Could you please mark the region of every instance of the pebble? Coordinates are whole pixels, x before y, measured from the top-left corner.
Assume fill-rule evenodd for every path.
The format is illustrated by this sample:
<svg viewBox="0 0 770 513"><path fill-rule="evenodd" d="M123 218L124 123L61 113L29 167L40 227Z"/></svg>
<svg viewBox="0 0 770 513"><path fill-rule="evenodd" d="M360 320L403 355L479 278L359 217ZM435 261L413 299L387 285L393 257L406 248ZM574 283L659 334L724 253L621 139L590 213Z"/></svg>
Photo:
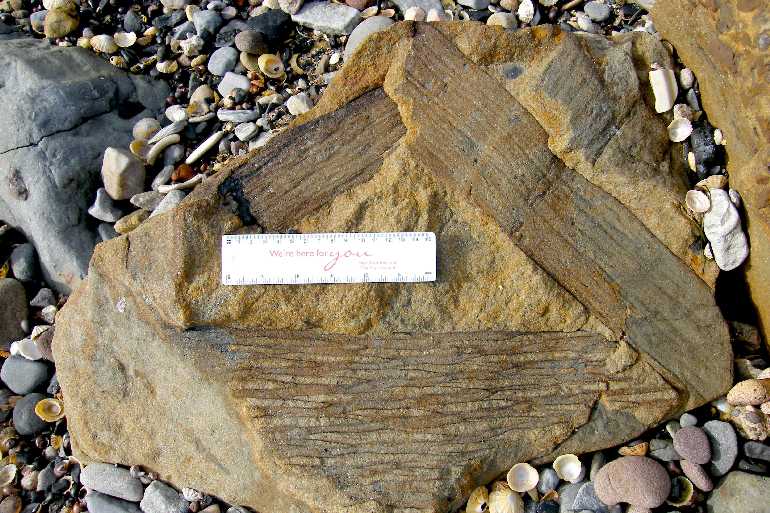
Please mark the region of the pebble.
<svg viewBox="0 0 770 513"><path fill-rule="evenodd" d="M182 144L175 144L166 148L163 153L163 166L173 165L179 162L184 158L185 148Z"/></svg>
<svg viewBox="0 0 770 513"><path fill-rule="evenodd" d="M222 79L217 87L218 92L224 97L228 96L233 89L241 89L248 90L250 87L250 81L246 76L231 72L227 72Z"/></svg>
<svg viewBox="0 0 770 513"><path fill-rule="evenodd" d="M118 234L125 234L131 232L150 216L150 211L139 209L123 217L115 223L114 228Z"/></svg>
<svg viewBox="0 0 770 513"><path fill-rule="evenodd" d="M10 258L10 266L14 276L18 280L24 282L30 281L34 278L37 265L36 253L34 247L31 243L24 243L15 247L11 253Z"/></svg>
<svg viewBox="0 0 770 513"><path fill-rule="evenodd" d="M307 112L313 107L312 102L307 93L302 92L292 96L285 102L289 113L296 116Z"/></svg>
<svg viewBox="0 0 770 513"><path fill-rule="evenodd" d="M683 459L680 463L682 470L687 478L689 478L695 487L702 491L707 492L711 491L713 488L713 484L709 476L702 466Z"/></svg>
<svg viewBox="0 0 770 513"><path fill-rule="evenodd" d="M129 199L133 195L143 191L145 176L145 168L144 163L126 149L112 147L108 147L104 153L101 171L104 187L111 198L117 200Z"/></svg>
<svg viewBox="0 0 770 513"><path fill-rule="evenodd" d="M151 186L153 191L157 191L158 187L165 184L170 180L172 175L174 171L174 165L165 165L153 180Z"/></svg>
<svg viewBox="0 0 770 513"><path fill-rule="evenodd" d="M683 68L680 73L679 81L683 89L687 90L692 88L694 84L695 78L694 74L691 69L687 68Z"/></svg>
<svg viewBox="0 0 770 513"><path fill-rule="evenodd" d="M592 21L597 22L601 22L605 21L609 18L611 11L608 5L601 1L595 0L586 3L583 9L586 15L588 15Z"/></svg>
<svg viewBox="0 0 770 513"><path fill-rule="evenodd" d="M595 453L592 457L590 466L589 477L591 481L595 480L596 475L601 468L606 464L606 457L604 453L600 451Z"/></svg>
<svg viewBox="0 0 770 513"><path fill-rule="evenodd" d="M145 513L186 513L188 506L187 501L180 497L177 491L162 482L155 480L146 489L140 504L141 510Z"/></svg>
<svg viewBox="0 0 770 513"><path fill-rule="evenodd" d="M44 32L46 37L55 39L63 37L76 30L79 24L79 20L77 16L72 14L69 10L63 9L51 9L44 18Z"/></svg>
<svg viewBox="0 0 770 513"><path fill-rule="evenodd" d="M249 29L262 34L267 44L275 46L283 42L294 29L291 16L281 10L271 10L260 15L249 18L247 22Z"/></svg>
<svg viewBox="0 0 770 513"><path fill-rule="evenodd" d="M269 49L264 37L263 33L252 30L245 30L238 33L235 38L234 41L236 48L240 51L256 55L260 55L265 53L269 53Z"/></svg>
<svg viewBox="0 0 770 513"><path fill-rule="evenodd" d="M583 484L583 483L569 483L559 487L557 490L560 504L559 512L564 513L573 511L572 506L579 491Z"/></svg>
<svg viewBox="0 0 770 513"><path fill-rule="evenodd" d="M770 380L748 379L739 382L732 387L727 395L727 400L730 405L750 405L757 406L770 400Z"/></svg>
<svg viewBox="0 0 770 513"><path fill-rule="evenodd" d="M92 206L88 209L88 213L95 218L105 222L115 222L123 215L120 209L116 207L107 192L105 188L98 188L96 198Z"/></svg>
<svg viewBox="0 0 770 513"><path fill-rule="evenodd" d="M458 4L477 10L487 9L490 3L490 0L457 0Z"/></svg>
<svg viewBox="0 0 770 513"><path fill-rule="evenodd" d="M588 33L595 33L599 32L599 28L591 19L591 18L584 13L580 12L575 14L576 20L579 29Z"/></svg>
<svg viewBox="0 0 770 513"><path fill-rule="evenodd" d="M689 413L684 413L679 420L680 426L683 427L696 426L699 420L693 415Z"/></svg>
<svg viewBox="0 0 770 513"><path fill-rule="evenodd" d="M135 195L130 198L130 203L138 208L150 211L154 210L160 203L163 199L164 195L156 191L147 191Z"/></svg>
<svg viewBox="0 0 770 513"><path fill-rule="evenodd" d="M104 463L93 463L88 465L81 471L80 478L81 484L87 488L110 496L134 502L139 502L142 498L144 494L144 487L139 479L132 477L127 469Z"/></svg>
<svg viewBox="0 0 770 513"><path fill-rule="evenodd" d="M372 34L384 30L393 25L394 21L389 18L382 16L373 16L363 21L355 27L347 40L344 51L344 56L345 60L349 59L360 45Z"/></svg>
<svg viewBox="0 0 770 513"><path fill-rule="evenodd" d="M185 195L184 191L178 190L173 190L167 193L156 209L151 213L150 217L167 212L174 208L184 199Z"/></svg>
<svg viewBox="0 0 770 513"><path fill-rule="evenodd" d="M222 25L224 21L218 12L211 10L200 10L193 14L192 19L197 35L204 39L209 39L216 34L218 30Z"/></svg>
<svg viewBox="0 0 770 513"><path fill-rule="evenodd" d="M32 13L29 18L32 30L40 34L44 34L44 21L48 11L44 9L39 11Z"/></svg>
<svg viewBox="0 0 770 513"><path fill-rule="evenodd" d="M738 443L734 428L729 423L717 420L712 420L704 423L703 428L709 438L712 454L710 467L710 471L713 476L718 477L725 475L732 467L738 455Z"/></svg>
<svg viewBox="0 0 770 513"><path fill-rule="evenodd" d="M736 406L731 412L731 421L742 435L750 440L763 441L768 437L768 423L763 413L755 407L750 405L744 406Z"/></svg>
<svg viewBox="0 0 770 513"><path fill-rule="evenodd" d="M729 474L723 479L709 497L707 503L707 510L711 513L767 513L770 509L770 477L754 475L736 471Z"/></svg>
<svg viewBox="0 0 770 513"><path fill-rule="evenodd" d="M260 129L255 123L251 122L244 123L240 123L235 127L234 132L237 138L241 141L245 142L251 139L256 136Z"/></svg>
<svg viewBox="0 0 770 513"><path fill-rule="evenodd" d="M232 71L237 63L239 55L238 51L234 48L227 46L213 52L209 58L207 68L213 75L222 76L227 72Z"/></svg>
<svg viewBox="0 0 770 513"><path fill-rule="evenodd" d="M38 475L38 480L36 490L39 492L43 491L47 491L56 481L56 477L53 470L53 462L51 464L42 469Z"/></svg>
<svg viewBox="0 0 770 513"><path fill-rule="evenodd" d="M0 278L0 346L7 350L10 343L24 336L24 331L21 324L27 320L27 297L23 284L17 280L12 278Z"/></svg>
<svg viewBox="0 0 770 513"><path fill-rule="evenodd" d="M711 209L703 216L703 231L709 241L715 261L720 269L729 271L738 267L747 259L749 251L748 242L741 225L740 216L727 191L717 189L708 191L711 201ZM770 399L768 391L770 387L770 381L764 385L757 380L757 383L741 384L746 382L738 383L728 394L728 402L732 404L760 404Z"/></svg>
<svg viewBox="0 0 770 513"><path fill-rule="evenodd" d="M243 123L256 120L259 116L259 111L254 109L246 110L237 110L219 109L217 112L217 117L222 121L228 121L238 123Z"/></svg>
<svg viewBox="0 0 770 513"><path fill-rule="evenodd" d="M674 420L673 420L666 423L665 428L666 430L672 438L675 434L681 427L678 421Z"/></svg>
<svg viewBox="0 0 770 513"><path fill-rule="evenodd" d="M670 478L664 467L654 460L646 457L636 456L624 456L607 464L598 472L594 484L597 497L605 504L612 506L620 502L626 502L633 505L651 508L657 507L663 504L668 496L671 488Z"/></svg>
<svg viewBox="0 0 770 513"><path fill-rule="evenodd" d="M425 21L427 13L419 6L412 6L404 11L404 19L410 21Z"/></svg>
<svg viewBox="0 0 770 513"><path fill-rule="evenodd" d="M343 35L350 34L353 30L361 21L360 12L356 9L343 4L336 4L323 1L312 1L304 4L302 8L295 14L290 17L296 23L327 34L334 35Z"/></svg>
<svg viewBox="0 0 770 513"><path fill-rule="evenodd" d="M41 310L40 314L44 321L49 324L54 324L55 320L55 316L59 309L54 305L49 305L51 306L47 306Z"/></svg>
<svg viewBox="0 0 770 513"><path fill-rule="evenodd" d="M30 307L41 308L56 304L56 299L54 294L52 290L44 287L40 289L34 297L29 303Z"/></svg>
<svg viewBox="0 0 770 513"><path fill-rule="evenodd" d="M15 404L13 411L13 420L14 426L17 432L22 435L35 435L46 429L47 423L38 417L34 410L37 403L47 396L39 393L31 393L26 395Z"/></svg>
<svg viewBox="0 0 770 513"><path fill-rule="evenodd" d="M519 20L523 23L529 23L533 21L535 15L536 9L532 1L533 0L521 0L518 6L517 13Z"/></svg>
<svg viewBox="0 0 770 513"><path fill-rule="evenodd" d="M745 459L741 459L738 461L737 468L740 470L748 471L753 473L766 474L770 472L770 468L766 464L758 462L750 461Z"/></svg>
<svg viewBox="0 0 770 513"><path fill-rule="evenodd" d="M554 490L558 487L560 481L557 473L551 467L546 467L541 469L539 473L539 480L537 485L537 489L541 494L545 494L549 491Z"/></svg>
<svg viewBox="0 0 770 513"><path fill-rule="evenodd" d="M100 237L101 241L106 241L114 238L118 236L118 234L114 228L112 224L106 223L102 223L97 226L97 231Z"/></svg>
<svg viewBox="0 0 770 513"><path fill-rule="evenodd" d="M27 394L35 390L48 380L50 375L48 366L44 362L28 360L20 356L12 356L7 358L0 369L0 377L7 387L16 394L22 395Z"/></svg>
<svg viewBox="0 0 770 513"><path fill-rule="evenodd" d="M708 463L711 459L711 450L708 438L706 434L701 428L694 426L686 426L677 431L673 438L674 448L683 458L699 465Z"/></svg>
<svg viewBox="0 0 770 513"><path fill-rule="evenodd" d="M507 30L514 29L518 26L517 19L515 15L511 13L505 12L495 12L487 19L486 24L492 26L500 26Z"/></svg>
<svg viewBox="0 0 770 513"><path fill-rule="evenodd" d="M752 459L765 461L770 462L770 446L759 442L753 441L749 441L744 444L743 450L746 456Z"/></svg>
<svg viewBox="0 0 770 513"><path fill-rule="evenodd" d="M601 502L596 495L594 485L591 481L582 484L573 502L572 507L573 510L588 510L594 513L609 513L609 509L608 506Z"/></svg>
<svg viewBox="0 0 770 513"><path fill-rule="evenodd" d="M89 513L143 513L135 503L130 502L103 494L98 492L93 491L88 493L85 500Z"/></svg>

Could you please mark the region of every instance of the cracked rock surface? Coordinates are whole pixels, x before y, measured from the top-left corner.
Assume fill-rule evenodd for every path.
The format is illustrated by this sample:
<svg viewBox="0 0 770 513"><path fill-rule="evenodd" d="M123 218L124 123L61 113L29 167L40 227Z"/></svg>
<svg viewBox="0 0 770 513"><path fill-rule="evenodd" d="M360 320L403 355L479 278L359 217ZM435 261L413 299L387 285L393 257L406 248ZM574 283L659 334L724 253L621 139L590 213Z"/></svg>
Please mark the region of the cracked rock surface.
<svg viewBox="0 0 770 513"><path fill-rule="evenodd" d="M99 171L103 152L108 145L127 144L131 138L131 118L148 109L154 112L162 106L167 90L165 84L130 76L83 49L54 47L41 40L4 36L0 41L0 116L4 127L16 127L12 130L0 130L0 218L22 230L37 249L45 278L61 292L68 293L85 275L90 257L98 237L94 220L87 221L86 212L100 183Z"/></svg>
<svg viewBox="0 0 770 513"><path fill-rule="evenodd" d="M457 510L474 487L504 473L513 461L545 460L563 452L582 453L620 444L671 416L721 396L732 383L730 339L710 288L714 270L687 253L691 229L672 204L686 190L681 169L672 166L664 123L654 115L644 79L650 62L666 57L662 44L647 34L634 33L609 43L543 26L511 33L480 25L400 23L369 38L345 66L316 107L258 151L233 163L194 190L175 210L151 218L130 233L97 246L88 276L57 317L54 350L59 381L68 400L68 425L78 460L144 465L174 483L208 491L259 511L320 511L337 513L438 512ZM435 283L228 287L221 285L220 247L222 234L289 231L310 232L434 231L438 242L438 278ZM538 86L552 81L581 84L569 91Z"/></svg>

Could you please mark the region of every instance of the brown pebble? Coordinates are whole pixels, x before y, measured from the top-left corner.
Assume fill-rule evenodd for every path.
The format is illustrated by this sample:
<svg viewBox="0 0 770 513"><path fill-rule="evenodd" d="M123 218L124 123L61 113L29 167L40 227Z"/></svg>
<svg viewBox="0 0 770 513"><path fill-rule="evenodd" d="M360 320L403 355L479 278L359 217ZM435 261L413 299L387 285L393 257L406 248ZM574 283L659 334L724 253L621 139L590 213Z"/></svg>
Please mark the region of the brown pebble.
<svg viewBox="0 0 770 513"><path fill-rule="evenodd" d="M683 458L693 463L701 464L705 464L709 462L711 458L711 450L710 443L706 434L702 429L696 426L686 426L677 431L673 437L674 448Z"/></svg>
<svg viewBox="0 0 770 513"><path fill-rule="evenodd" d="M737 429L741 435L751 440L764 441L768 436L768 429L770 422L762 412L754 406L747 405L745 406L737 406L733 409L729 420Z"/></svg>
<svg viewBox="0 0 770 513"><path fill-rule="evenodd" d="M371 0L345 0L345 3L349 6L359 10L360 11L364 9L365 9L371 5Z"/></svg>
<svg viewBox="0 0 770 513"><path fill-rule="evenodd" d="M650 445L646 442L642 442L634 445L621 447L618 451L622 456L645 456L647 453Z"/></svg>
<svg viewBox="0 0 770 513"><path fill-rule="evenodd" d="M235 38L234 43L237 49L241 51L256 55L264 54L269 52L268 46L266 43L262 34L252 30L245 30L238 33Z"/></svg>
<svg viewBox="0 0 770 513"><path fill-rule="evenodd" d="M770 401L770 379L749 379L739 382L727 393L727 402L732 405L748 405L757 406L765 402Z"/></svg>
<svg viewBox="0 0 770 513"><path fill-rule="evenodd" d="M702 466L687 460L683 460L680 462L682 470L687 478L689 478L695 487L705 492L710 492L713 488L713 484L711 479Z"/></svg>
<svg viewBox="0 0 770 513"><path fill-rule="evenodd" d="M191 179L196 174L190 165L183 163L176 168L172 174L171 179L176 182L182 182Z"/></svg>

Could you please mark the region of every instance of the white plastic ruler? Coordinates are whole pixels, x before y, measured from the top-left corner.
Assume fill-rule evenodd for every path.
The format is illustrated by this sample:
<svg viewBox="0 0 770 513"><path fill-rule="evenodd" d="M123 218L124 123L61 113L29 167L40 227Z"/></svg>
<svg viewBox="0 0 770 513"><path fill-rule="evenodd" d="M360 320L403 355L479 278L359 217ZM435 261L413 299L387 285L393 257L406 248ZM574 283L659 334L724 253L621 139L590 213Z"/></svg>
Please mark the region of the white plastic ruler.
<svg viewBox="0 0 770 513"><path fill-rule="evenodd" d="M222 284L227 285L361 283L372 282L428 282L436 280L436 243L435 234L431 232L393 232L389 233L338 233L226 235L222 237Z"/></svg>

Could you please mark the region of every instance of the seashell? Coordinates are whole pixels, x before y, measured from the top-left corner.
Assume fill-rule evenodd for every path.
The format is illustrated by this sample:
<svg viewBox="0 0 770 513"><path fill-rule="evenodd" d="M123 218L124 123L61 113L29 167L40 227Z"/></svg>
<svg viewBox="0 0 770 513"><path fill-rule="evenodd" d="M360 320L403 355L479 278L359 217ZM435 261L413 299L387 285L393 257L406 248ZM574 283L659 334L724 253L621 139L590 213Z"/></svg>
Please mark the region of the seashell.
<svg viewBox="0 0 770 513"><path fill-rule="evenodd" d="M116 32L113 37L115 44L119 47L123 48L127 48L132 46L136 43L137 39L137 35L133 32Z"/></svg>
<svg viewBox="0 0 770 513"><path fill-rule="evenodd" d="M536 487L539 480L539 475L536 469L527 463L516 463L509 471L506 476L508 485L513 491L520 492L526 492Z"/></svg>
<svg viewBox="0 0 770 513"><path fill-rule="evenodd" d="M58 451L62 446L63 444L63 437L58 435L52 435L50 441L50 445L53 449Z"/></svg>
<svg viewBox="0 0 770 513"><path fill-rule="evenodd" d="M552 466L562 480L572 483L577 483L585 476L585 470L581 462L577 456L573 454L566 454L558 457L553 462Z"/></svg>
<svg viewBox="0 0 770 513"><path fill-rule="evenodd" d="M520 495L511 490L504 482L497 482L493 484L493 489L489 496L489 513L524 513L524 503Z"/></svg>
<svg viewBox="0 0 770 513"><path fill-rule="evenodd" d="M188 122L191 123L198 123L210 120L211 119L215 116L215 112L209 112L209 113L189 118Z"/></svg>
<svg viewBox="0 0 770 513"><path fill-rule="evenodd" d="M39 471L34 470L23 476L20 482L21 488L28 491L32 491L36 490L37 486Z"/></svg>
<svg viewBox="0 0 770 513"><path fill-rule="evenodd" d="M696 188L707 189L707 190L714 189L724 189L728 183L728 178L724 175L712 175L696 183Z"/></svg>
<svg viewBox="0 0 770 513"><path fill-rule="evenodd" d="M104 34L100 35L97 35L90 38L90 44L93 49L98 52L102 53L111 54L117 51L118 47L113 38L114 37Z"/></svg>
<svg viewBox="0 0 770 513"><path fill-rule="evenodd" d="M388 9L384 9L380 10L379 15L385 17L392 18L396 13L395 9L389 8Z"/></svg>
<svg viewBox="0 0 770 513"><path fill-rule="evenodd" d="M87 49L91 49L91 44L90 39L92 38L86 37L79 37L77 40L76 45L81 48Z"/></svg>
<svg viewBox="0 0 770 513"><path fill-rule="evenodd" d="M178 121L174 122L158 131L150 140L149 138L148 144L153 144L170 135L179 133L183 130L187 123L186 121Z"/></svg>
<svg viewBox="0 0 770 513"><path fill-rule="evenodd" d="M165 194L174 190L182 190L192 188L205 179L205 174L198 174L183 182L175 184L169 185L162 185L158 186L157 191L161 193Z"/></svg>
<svg viewBox="0 0 770 513"><path fill-rule="evenodd" d="M147 153L146 161L150 165L154 164L155 161L165 148L180 141L180 137L177 133L173 133L170 135L168 135L162 138L151 147Z"/></svg>
<svg viewBox="0 0 770 513"><path fill-rule="evenodd" d="M168 60L164 61L160 61L156 63L156 68L160 73L167 74L172 74L178 70L178 63L174 60Z"/></svg>
<svg viewBox="0 0 770 513"><path fill-rule="evenodd" d="M360 14L361 18L368 18L377 15L379 11L378 7L375 5L362 10Z"/></svg>
<svg viewBox="0 0 770 513"><path fill-rule="evenodd" d="M12 346L16 343L16 349L15 353L29 360L39 360L43 358L43 354L35 343L31 338L26 338L12 344ZM12 353L14 352L12 347Z"/></svg>
<svg viewBox="0 0 770 513"><path fill-rule="evenodd" d="M172 105L165 110L165 114L166 118L173 122L186 121L189 116L184 106L178 105Z"/></svg>
<svg viewBox="0 0 770 513"><path fill-rule="evenodd" d="M259 71L259 57L255 55L244 52L240 52L239 60L243 67L250 71Z"/></svg>
<svg viewBox="0 0 770 513"><path fill-rule="evenodd" d="M691 170L691 171L696 172L696 161L694 152L690 151L687 156L687 160L688 166Z"/></svg>
<svg viewBox="0 0 770 513"><path fill-rule="evenodd" d="M22 502L21 498L17 495L11 495L6 497L0 501L0 513L20 513L22 509Z"/></svg>
<svg viewBox="0 0 770 513"><path fill-rule="evenodd" d="M296 53L291 56L290 61L290 66L293 72L298 75L304 75L305 71L298 65L297 60L299 56L300 55Z"/></svg>
<svg viewBox="0 0 770 513"><path fill-rule="evenodd" d="M655 99L655 108L656 112L661 113L669 111L673 107L678 91L676 80L673 71L669 69L661 69L654 69L649 72L649 78Z"/></svg>
<svg viewBox="0 0 770 513"><path fill-rule="evenodd" d="M18 468L14 465L11 464L3 466L0 470L0 487L3 487L13 483L16 477Z"/></svg>
<svg viewBox="0 0 770 513"><path fill-rule="evenodd" d="M147 117L139 120L134 126L132 130L133 139L138 140L147 141L161 128L160 123L155 118Z"/></svg>
<svg viewBox="0 0 770 513"><path fill-rule="evenodd" d="M136 44L144 47L150 45L153 41L153 37L151 36L141 36L143 37L138 37L136 41Z"/></svg>
<svg viewBox="0 0 770 513"><path fill-rule="evenodd" d="M623 456L645 456L649 449L649 442L642 442L638 444L621 447L618 451L618 453Z"/></svg>
<svg viewBox="0 0 770 513"><path fill-rule="evenodd" d="M737 207L739 207L741 203L741 197L737 190L731 188L731 189L728 190L728 195L731 202Z"/></svg>
<svg viewBox="0 0 770 513"><path fill-rule="evenodd" d="M204 40L200 36L196 35L191 35L186 39L178 42L180 48L184 55L192 57L193 56L197 56L203 48L205 44Z"/></svg>
<svg viewBox="0 0 770 513"><path fill-rule="evenodd" d="M209 150L214 146L217 145L224 135L225 132L220 130L216 132L210 136L205 140L189 155L185 161L185 163L189 165L193 163L206 153Z"/></svg>
<svg viewBox="0 0 770 513"><path fill-rule="evenodd" d="M445 16L444 13L437 9L430 9L426 16L426 22L436 22L445 20Z"/></svg>
<svg viewBox="0 0 770 513"><path fill-rule="evenodd" d="M681 142L687 139L693 131L692 125L689 119L683 118L679 118L673 120L668 126L668 135L670 140L674 142Z"/></svg>
<svg viewBox="0 0 770 513"><path fill-rule="evenodd" d="M426 17L426 12L421 7L417 6L413 6L406 9L404 15L404 19L412 21L425 21Z"/></svg>
<svg viewBox="0 0 770 513"><path fill-rule="evenodd" d="M258 61L258 66L261 72L266 76L270 78L279 78L283 76L284 72L284 68L283 64L278 56L271 54L264 54L259 56Z"/></svg>
<svg viewBox="0 0 770 513"><path fill-rule="evenodd" d="M466 513L486 513L489 496L486 487L482 486L479 486L471 492L466 505Z"/></svg>
<svg viewBox="0 0 770 513"><path fill-rule="evenodd" d="M46 398L39 401L35 406L35 412L37 416L46 422L52 423L64 418L64 404L60 400L53 398Z"/></svg>
<svg viewBox="0 0 770 513"><path fill-rule="evenodd" d="M126 60L121 56L112 56L109 60L111 64L117 68L122 69L127 69L128 67Z"/></svg>
<svg viewBox="0 0 770 513"><path fill-rule="evenodd" d="M683 476L676 476L672 481L671 491L669 497L666 501L667 504L677 507L689 505L693 499L694 489L692 482L687 478Z"/></svg>
<svg viewBox="0 0 770 513"><path fill-rule="evenodd" d="M689 210L695 213L704 213L709 210L711 203L707 194L699 190L691 190L686 193L685 200L686 205Z"/></svg>
<svg viewBox="0 0 770 513"><path fill-rule="evenodd" d="M528 23L532 22L535 16L536 11L534 6L532 0L522 0L519 5L517 12L517 16L522 23Z"/></svg>
<svg viewBox="0 0 770 513"><path fill-rule="evenodd" d="M680 118L684 118L693 121L694 117L694 114L692 110L689 105L680 103L673 106L673 115L675 120Z"/></svg>
<svg viewBox="0 0 770 513"><path fill-rule="evenodd" d="M718 128L714 130L714 134L713 135L715 144L720 145L724 145L725 141L723 134L721 130L722 129L718 129Z"/></svg>
<svg viewBox="0 0 770 513"><path fill-rule="evenodd" d="M680 72L680 83L683 89L687 90L691 88L694 84L695 78L694 74L691 69L687 68L683 68Z"/></svg>
<svg viewBox="0 0 770 513"><path fill-rule="evenodd" d="M342 53L340 52L333 52L329 60L329 64L333 66L338 64L340 61L342 57Z"/></svg>
<svg viewBox="0 0 770 513"><path fill-rule="evenodd" d="M149 148L147 141L143 140L134 140L128 145L131 153L145 161Z"/></svg>

